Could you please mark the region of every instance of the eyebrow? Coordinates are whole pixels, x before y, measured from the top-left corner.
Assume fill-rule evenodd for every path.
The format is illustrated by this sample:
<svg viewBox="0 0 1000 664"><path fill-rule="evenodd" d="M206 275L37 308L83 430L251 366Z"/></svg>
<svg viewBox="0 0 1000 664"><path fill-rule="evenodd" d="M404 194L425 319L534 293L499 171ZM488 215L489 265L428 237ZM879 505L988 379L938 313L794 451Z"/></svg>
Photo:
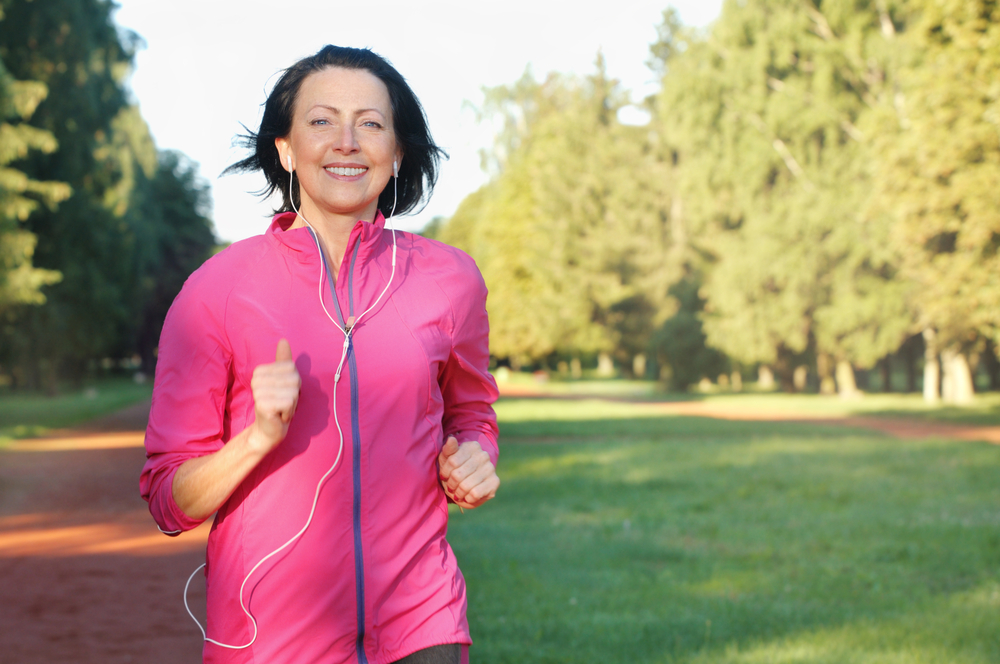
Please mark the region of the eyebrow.
<svg viewBox="0 0 1000 664"><path fill-rule="evenodd" d="M308 110L313 110L317 108L327 109L335 113L339 113L342 111L335 107L323 104L316 104ZM385 117L385 113L381 110L377 108L364 108L358 110L356 114L362 114L366 112L376 112Z"/></svg>

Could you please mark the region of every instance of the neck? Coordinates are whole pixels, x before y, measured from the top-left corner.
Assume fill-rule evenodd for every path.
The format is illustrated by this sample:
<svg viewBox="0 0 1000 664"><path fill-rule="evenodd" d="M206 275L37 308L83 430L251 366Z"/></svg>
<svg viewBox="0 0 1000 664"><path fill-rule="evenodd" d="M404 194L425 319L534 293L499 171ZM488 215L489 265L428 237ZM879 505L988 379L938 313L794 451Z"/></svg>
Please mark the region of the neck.
<svg viewBox="0 0 1000 664"><path fill-rule="evenodd" d="M309 226L315 231L327 262L327 266L335 281L346 253L351 233L358 220L369 223L373 222L377 212L377 203L372 205L370 210L363 211L360 216L324 213L305 201L299 210L297 216L289 229L299 228Z"/></svg>

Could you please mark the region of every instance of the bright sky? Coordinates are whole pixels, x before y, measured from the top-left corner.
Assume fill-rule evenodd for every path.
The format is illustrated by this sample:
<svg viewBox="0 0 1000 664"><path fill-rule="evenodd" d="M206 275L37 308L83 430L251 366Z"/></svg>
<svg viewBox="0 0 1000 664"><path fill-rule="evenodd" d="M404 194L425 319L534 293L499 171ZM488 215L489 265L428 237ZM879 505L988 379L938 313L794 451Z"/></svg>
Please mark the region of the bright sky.
<svg viewBox="0 0 1000 664"><path fill-rule="evenodd" d="M264 184L261 175L217 177L225 167L244 155L230 146L242 123L256 130L261 105L278 71L327 44L370 48L393 63L410 84L425 107L435 141L449 152L432 199L422 213L398 218L398 228L416 231L436 215L450 216L464 197L485 182L477 151L491 140L463 102L480 103L482 87L513 83L529 64L538 79L550 71L590 74L599 48L604 54L610 76L618 78L637 100L656 86L645 62L665 5L675 6L684 24L702 26L717 17L722 0L621 0L617 2L573 3L551 0L389 0L348 3L337 0L226 1L216 0L117 0L120 6L116 16L117 23L138 33L147 45L139 52L130 85L159 148L179 150L200 164L200 173L211 183L216 231L221 240L233 241L261 233L267 227L271 206L251 194Z"/></svg>

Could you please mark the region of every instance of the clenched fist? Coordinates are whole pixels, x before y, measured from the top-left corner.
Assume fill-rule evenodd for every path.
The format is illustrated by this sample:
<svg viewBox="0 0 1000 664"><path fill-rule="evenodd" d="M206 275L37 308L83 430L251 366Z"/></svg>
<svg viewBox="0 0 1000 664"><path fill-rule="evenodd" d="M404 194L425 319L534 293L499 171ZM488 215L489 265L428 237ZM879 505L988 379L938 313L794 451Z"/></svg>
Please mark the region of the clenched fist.
<svg viewBox="0 0 1000 664"><path fill-rule="evenodd" d="M251 386L255 407L255 419L254 426L258 435L250 437L254 444L262 453L267 453L283 440L287 434L289 425L296 409L301 385L301 379L294 363L289 343L286 339L282 339L277 343L275 363L258 365L253 372Z"/></svg>
<svg viewBox="0 0 1000 664"><path fill-rule="evenodd" d="M454 502L464 508L474 508L493 498L500 484L495 468L488 455L481 447L478 441L466 441L460 444L454 436L449 436L438 458L440 480L447 496Z"/></svg>

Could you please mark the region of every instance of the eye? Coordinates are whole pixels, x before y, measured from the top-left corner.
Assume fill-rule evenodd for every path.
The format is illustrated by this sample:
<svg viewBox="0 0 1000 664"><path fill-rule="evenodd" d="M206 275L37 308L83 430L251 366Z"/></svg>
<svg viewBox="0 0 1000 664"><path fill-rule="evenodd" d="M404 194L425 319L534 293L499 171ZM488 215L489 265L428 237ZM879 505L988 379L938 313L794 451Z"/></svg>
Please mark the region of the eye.
<svg viewBox="0 0 1000 664"><path fill-rule="evenodd" d="M376 121L374 120L368 120L364 122L363 121L363 126L377 128L381 129L382 125Z"/></svg>
<svg viewBox="0 0 1000 664"><path fill-rule="evenodd" d="M311 125L325 125L330 123L326 120L327 119L322 118L318 118L311 121L310 122Z"/></svg>

